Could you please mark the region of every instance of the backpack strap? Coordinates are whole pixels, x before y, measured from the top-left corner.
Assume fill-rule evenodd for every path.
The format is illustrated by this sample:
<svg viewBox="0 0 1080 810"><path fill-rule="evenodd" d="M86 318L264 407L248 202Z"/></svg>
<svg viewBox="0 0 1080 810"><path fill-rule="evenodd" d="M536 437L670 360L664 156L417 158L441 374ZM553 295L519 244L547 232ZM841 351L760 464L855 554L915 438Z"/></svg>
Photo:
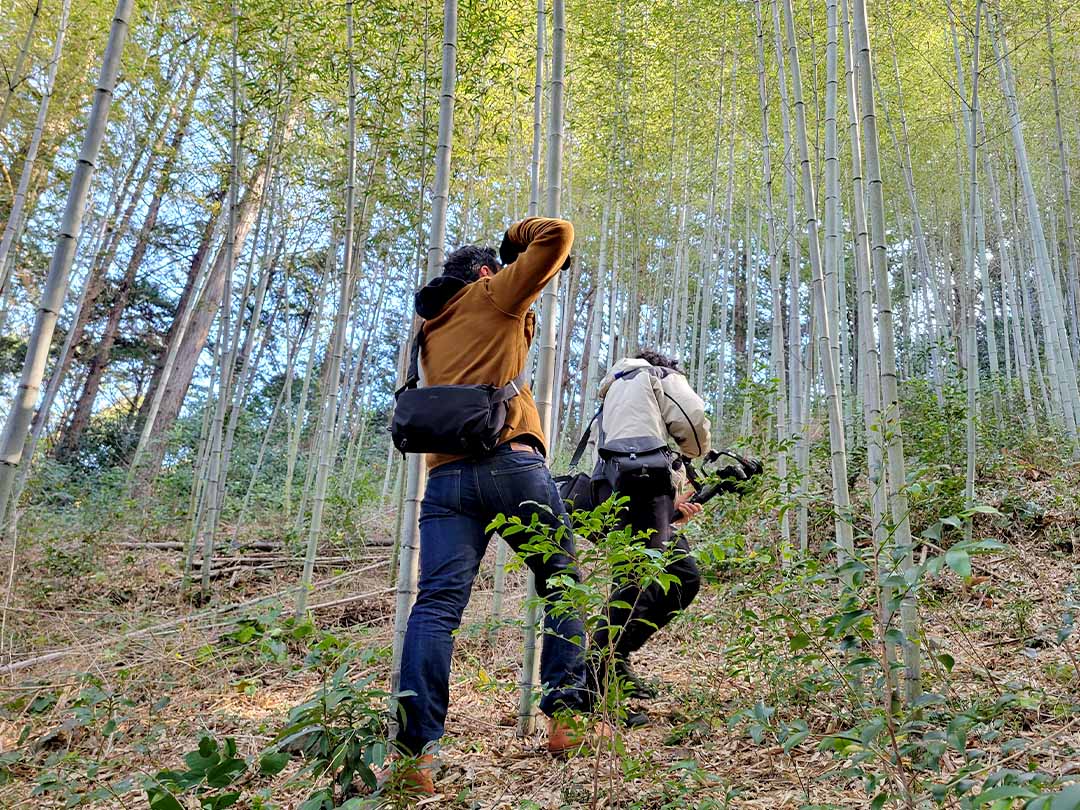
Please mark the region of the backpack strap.
<svg viewBox="0 0 1080 810"><path fill-rule="evenodd" d="M650 374L649 367L638 367L618 372L613 377L613 382L616 380L629 380L643 372Z"/></svg>
<svg viewBox="0 0 1080 810"><path fill-rule="evenodd" d="M665 367L659 367L649 366L637 367L616 373L612 380L629 380L641 373L646 373L661 379L663 379L670 374L679 372L673 370Z"/></svg>
<svg viewBox="0 0 1080 810"><path fill-rule="evenodd" d="M590 438L592 425L601 415L603 406L601 405L586 426L570 460L570 469L574 469L580 462L585 452Z"/></svg>

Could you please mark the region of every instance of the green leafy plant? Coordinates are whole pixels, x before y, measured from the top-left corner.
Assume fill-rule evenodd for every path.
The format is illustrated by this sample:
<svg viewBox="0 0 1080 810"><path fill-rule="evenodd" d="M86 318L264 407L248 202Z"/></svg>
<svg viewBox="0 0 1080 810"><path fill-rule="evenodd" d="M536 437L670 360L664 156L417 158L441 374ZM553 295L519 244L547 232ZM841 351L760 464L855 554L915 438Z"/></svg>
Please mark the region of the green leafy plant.
<svg viewBox="0 0 1080 810"><path fill-rule="evenodd" d="M373 686L374 674L355 681L349 675L349 660L340 664L312 697L290 711L287 724L279 731L274 745L262 760L270 765L283 767L293 752L307 762L301 772L312 779L315 787L298 810L331 810L356 795L360 783L371 791L378 788L373 767L384 761L387 751L384 705L390 694Z"/></svg>
<svg viewBox="0 0 1080 810"><path fill-rule="evenodd" d="M292 616L281 617L280 606L258 617L240 619L233 629L223 635L222 640L227 646L254 654L259 658L279 664L287 663L290 645L294 645L316 636L319 632L309 617L298 619Z"/></svg>
<svg viewBox="0 0 1080 810"><path fill-rule="evenodd" d="M649 547L646 543L647 536L620 525L619 515L628 502L627 498L613 497L591 510L577 510L572 515L573 532L586 540L576 543L577 577L565 573L552 578L548 584L559 586L556 594L543 601L545 610L557 615L578 615L584 617L587 633L593 639L599 632L614 630L607 614L607 607L632 609L633 605L613 598L616 588L629 584L639 591L656 586L666 593L679 579L667 569L687 553L673 544L664 550ZM563 525L553 529L533 514L529 522L500 515L487 527L507 538L524 533L527 538L522 545L523 554L545 557L561 554L563 541L569 529ZM608 675L595 696L593 711L607 720L614 727L620 727L627 716L627 685L614 676L614 651L610 644L606 649L591 648L589 666L599 668L602 663ZM632 767L621 738L617 733L605 748L627 767ZM599 786L594 780L592 802ZM591 797L583 796L574 801L586 801Z"/></svg>
<svg viewBox="0 0 1080 810"><path fill-rule="evenodd" d="M161 770L145 787L151 810L185 810L180 797L189 794L196 797L202 810L223 810L236 804L242 797L236 783L249 771L249 762L238 755L235 741L229 737L222 743L208 735L201 738L197 749L184 755L185 770Z"/></svg>

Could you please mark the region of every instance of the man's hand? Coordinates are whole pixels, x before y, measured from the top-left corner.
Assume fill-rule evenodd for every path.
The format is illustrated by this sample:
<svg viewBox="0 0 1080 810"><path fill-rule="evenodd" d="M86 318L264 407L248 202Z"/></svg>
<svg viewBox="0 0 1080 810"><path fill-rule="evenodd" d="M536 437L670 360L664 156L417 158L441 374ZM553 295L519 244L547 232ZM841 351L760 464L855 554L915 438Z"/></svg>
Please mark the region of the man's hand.
<svg viewBox="0 0 1080 810"><path fill-rule="evenodd" d="M499 251L500 262L504 267L516 261L518 257L527 247L514 241L509 238L508 230L504 235L500 244ZM564 271L568 269L572 263L572 255L568 255L560 269Z"/></svg>
<svg viewBox="0 0 1080 810"><path fill-rule="evenodd" d="M674 521L675 525L681 526L685 525L688 521L699 514L703 511L703 505L689 500L695 494L692 492L684 492L676 496L674 504L676 510L683 516Z"/></svg>
<svg viewBox="0 0 1080 810"><path fill-rule="evenodd" d="M513 263L526 247L511 240L507 230L504 234L499 249L500 262L505 266Z"/></svg>

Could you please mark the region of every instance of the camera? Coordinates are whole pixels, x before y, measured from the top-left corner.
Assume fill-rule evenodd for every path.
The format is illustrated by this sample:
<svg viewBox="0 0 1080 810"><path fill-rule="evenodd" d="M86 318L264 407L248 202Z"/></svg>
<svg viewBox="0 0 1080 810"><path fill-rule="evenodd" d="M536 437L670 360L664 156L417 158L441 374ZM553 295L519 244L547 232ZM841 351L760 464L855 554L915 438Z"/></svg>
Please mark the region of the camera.
<svg viewBox="0 0 1080 810"><path fill-rule="evenodd" d="M760 461L725 450L712 450L704 456L701 471L696 470L688 458L681 459L688 479L695 492L689 502L700 504L704 504L723 492L738 492L745 481L764 472Z"/></svg>

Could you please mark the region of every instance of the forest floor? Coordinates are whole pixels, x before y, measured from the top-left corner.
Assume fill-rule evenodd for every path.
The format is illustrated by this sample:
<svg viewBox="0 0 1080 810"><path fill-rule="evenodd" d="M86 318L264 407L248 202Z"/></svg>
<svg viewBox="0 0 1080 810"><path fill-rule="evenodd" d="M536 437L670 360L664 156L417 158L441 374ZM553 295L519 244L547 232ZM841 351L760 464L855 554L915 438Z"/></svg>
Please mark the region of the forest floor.
<svg viewBox="0 0 1080 810"><path fill-rule="evenodd" d="M143 782L164 768L177 768L203 735L235 740L239 757L258 758L288 721L289 710L311 697L327 674L308 657L317 640L328 638L370 652L353 660L352 672L387 683L393 607L385 540L392 516L373 510L365 516L368 545L361 553L348 543L321 551L331 560L316 572L314 627L301 633L289 622L295 567L240 571L230 589L225 576L214 583L218 603L198 609L180 596L181 551L141 546L128 529L94 528L94 554L45 542L23 554L6 621L10 645L0 665L57 652L53 659L2 674L0 690L0 807L146 807ZM582 807L665 808L851 808L871 806L866 783L851 771L852 760L820 744L850 726L844 706L825 697L787 702L785 682L807 677L808 670L773 652L791 637L769 640L744 617L769 613L778 596L762 588L747 588L738 568L716 570L695 604L634 659L638 670L659 685L662 696L649 707L650 726L620 733L618 751L557 762L545 755L543 732L521 740L515 735L516 685L521 654L520 620L504 622L491 639L491 548L457 640L439 795L424 806L510 809ZM951 672L932 666L926 677L953 703L989 705L1019 695L1012 712L943 758L938 782L975 757L980 775L1004 768L1037 771L1064 782L1080 772L1080 683L1076 639L1056 643L1064 605L1078 601L1076 470L1040 470L1026 464L1024 475L988 481L982 500L999 508L1015 501L1028 511L981 519L979 535L1000 540L1007 550L975 557L972 575L964 580L947 570L926 582L920 606L927 642ZM276 776L248 774L237 783L243 808L297 808L312 788L295 760ZM798 739L749 727L738 713L756 706L777 708L777 717L805 720L807 734ZM522 616L523 572L511 571L506 616ZM167 533L152 540L165 543L181 539ZM220 607L244 603L244 610L222 612Z"/></svg>

